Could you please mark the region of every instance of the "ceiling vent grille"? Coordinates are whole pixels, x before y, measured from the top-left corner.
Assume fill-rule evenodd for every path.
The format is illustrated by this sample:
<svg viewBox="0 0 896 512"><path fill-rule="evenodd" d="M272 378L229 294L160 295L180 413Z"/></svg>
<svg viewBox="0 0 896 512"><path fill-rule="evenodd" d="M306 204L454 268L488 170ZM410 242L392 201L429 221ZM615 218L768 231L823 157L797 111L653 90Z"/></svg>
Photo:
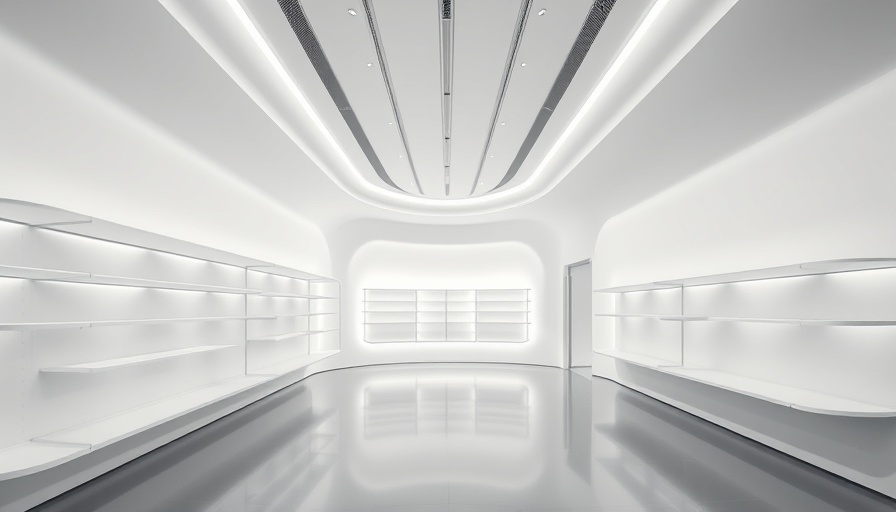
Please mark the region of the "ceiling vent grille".
<svg viewBox="0 0 896 512"><path fill-rule="evenodd" d="M346 96L313 30L310 25L299 0L278 0L280 7L304 50L351 132L376 173L386 184L405 193L388 175L365 133Z"/></svg>
<svg viewBox="0 0 896 512"><path fill-rule="evenodd" d="M505 185L515 177L569 86L586 56L615 3L615 0L595 0L581 29L544 103L509 169L498 185L488 192L492 192Z"/></svg>

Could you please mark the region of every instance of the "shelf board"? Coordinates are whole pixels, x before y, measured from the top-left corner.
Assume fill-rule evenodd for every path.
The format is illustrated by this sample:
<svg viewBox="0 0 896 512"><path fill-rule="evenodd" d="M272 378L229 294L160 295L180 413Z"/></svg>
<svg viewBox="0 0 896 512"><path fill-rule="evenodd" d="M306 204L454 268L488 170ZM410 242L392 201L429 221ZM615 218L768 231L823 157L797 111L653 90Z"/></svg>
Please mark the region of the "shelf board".
<svg viewBox="0 0 896 512"><path fill-rule="evenodd" d="M896 326L896 320L854 320L832 319L806 319L784 318L740 317L685 316L675 315L629 314L594 314L598 317L654 319L668 321L699 322L719 322L752 323L785 324L809 326Z"/></svg>
<svg viewBox="0 0 896 512"><path fill-rule="evenodd" d="M191 317L148 319L107 320L95 321L38 322L8 323L0 323L0 331L24 331L54 329L86 328L95 327L152 324L198 322L212 322L242 320L274 319L274 316L229 316L227 317Z"/></svg>
<svg viewBox="0 0 896 512"><path fill-rule="evenodd" d="M162 289L235 294L259 294L261 290L198 284L107 275L26 267L6 266L0 266L0 277L7 277L45 281L55 281L88 284L123 286Z"/></svg>
<svg viewBox="0 0 896 512"><path fill-rule="evenodd" d="M684 287L732 283L748 281L817 275L892 268L896 268L896 258L850 258L828 260L726 273L639 284L597 289L592 291L603 293L620 293Z"/></svg>
<svg viewBox="0 0 896 512"><path fill-rule="evenodd" d="M261 292L257 295L261 297L286 298L316 299L338 299L339 297L326 296L306 294L291 293L281 292Z"/></svg>
<svg viewBox="0 0 896 512"><path fill-rule="evenodd" d="M90 274L86 273L27 267L0 265L0 277L39 280L53 280L51 279L66 280L89 278Z"/></svg>
<svg viewBox="0 0 896 512"><path fill-rule="evenodd" d="M307 317L318 316L333 315L337 315L339 312L323 312L319 313L302 313L281 315L281 314L274 315L273 318L286 318Z"/></svg>
<svg viewBox="0 0 896 512"><path fill-rule="evenodd" d="M845 398L769 382L710 369L680 367L682 368L662 368L661 371L683 378L735 392L773 403L812 413L840 416L865 417L896 417L896 408L880 406Z"/></svg>
<svg viewBox="0 0 896 512"><path fill-rule="evenodd" d="M91 274L87 279L65 279L65 281L89 284L111 285L150 288L175 290L248 295L261 293L261 290L253 289L208 285L189 283L166 281L95 274Z"/></svg>
<svg viewBox="0 0 896 512"><path fill-rule="evenodd" d="M63 443L86 445L95 450L144 431L259 385L272 379L271 375L248 375L229 379L142 406L138 408L34 439L38 442Z"/></svg>
<svg viewBox="0 0 896 512"><path fill-rule="evenodd" d="M280 376L305 367L339 353L338 350L320 352L286 360L252 371L252 375Z"/></svg>
<svg viewBox="0 0 896 512"><path fill-rule="evenodd" d="M238 345L207 345L205 346L198 346L182 349L158 352L94 362L54 367L41 368L39 371L49 373L94 373L126 367L150 363L161 360L187 355L215 351L235 347Z"/></svg>
<svg viewBox="0 0 896 512"><path fill-rule="evenodd" d="M256 337L248 339L248 341L279 341L307 335L312 335L336 331L339 329L326 329L324 330L300 331L275 335Z"/></svg>
<svg viewBox="0 0 896 512"><path fill-rule="evenodd" d="M63 463L89 452L90 448L88 445L72 444L44 443L31 441L14 445L0 450L0 481L26 476Z"/></svg>
<svg viewBox="0 0 896 512"><path fill-rule="evenodd" d="M606 350L594 350L595 353L606 356L625 361L636 365L654 369L665 367L677 367L681 365L677 362L623 351L614 349Z"/></svg>
<svg viewBox="0 0 896 512"><path fill-rule="evenodd" d="M364 322L363 325L410 325L417 324L417 322L413 321L409 321L407 322Z"/></svg>

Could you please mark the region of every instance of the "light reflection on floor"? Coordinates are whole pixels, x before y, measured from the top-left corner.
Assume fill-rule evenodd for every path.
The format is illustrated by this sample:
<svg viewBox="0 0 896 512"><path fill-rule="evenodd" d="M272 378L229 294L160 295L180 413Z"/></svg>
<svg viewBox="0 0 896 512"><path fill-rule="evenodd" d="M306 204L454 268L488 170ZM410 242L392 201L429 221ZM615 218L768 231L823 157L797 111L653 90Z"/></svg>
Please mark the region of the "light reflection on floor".
<svg viewBox="0 0 896 512"><path fill-rule="evenodd" d="M609 381L559 369L510 365L419 365L415 364L348 369L319 374L162 448L36 509L41 511L158 512L224 511L228 512L357 511L471 512L550 511L824 512L893 511L894 503Z"/></svg>

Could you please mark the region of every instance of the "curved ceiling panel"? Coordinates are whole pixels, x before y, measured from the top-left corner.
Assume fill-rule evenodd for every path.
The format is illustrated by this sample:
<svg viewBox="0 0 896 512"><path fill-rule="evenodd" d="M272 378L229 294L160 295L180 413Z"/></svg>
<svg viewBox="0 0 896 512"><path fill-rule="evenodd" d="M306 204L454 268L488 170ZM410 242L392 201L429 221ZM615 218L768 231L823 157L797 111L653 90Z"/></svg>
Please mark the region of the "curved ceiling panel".
<svg viewBox="0 0 896 512"><path fill-rule="evenodd" d="M261 0L160 0L183 26L330 178L355 198L386 209L424 215L464 215L497 211L533 201L551 190L625 117L737 1L733 0L637 0L612 10L615 0L570 0L561 4L539 0L508 0L492 2L469 0L350 0L344 4L325 0L279 0L282 11ZM616 24L607 36L601 27Z"/></svg>

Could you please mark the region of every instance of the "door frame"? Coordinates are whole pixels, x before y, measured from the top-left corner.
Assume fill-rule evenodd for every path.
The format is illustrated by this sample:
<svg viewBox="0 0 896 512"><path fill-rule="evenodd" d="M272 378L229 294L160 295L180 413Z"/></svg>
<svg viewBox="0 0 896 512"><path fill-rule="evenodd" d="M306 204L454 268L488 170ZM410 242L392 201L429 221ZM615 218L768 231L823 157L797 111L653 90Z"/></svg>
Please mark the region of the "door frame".
<svg viewBox="0 0 896 512"><path fill-rule="evenodd" d="M565 368L572 368L571 326L572 322L572 312L571 308L572 290L570 283L571 277L571 272L573 268L592 263L591 257L580 261L565 265L564 270L564 298L563 302L564 310L564 319L563 332L565 357L564 360Z"/></svg>

